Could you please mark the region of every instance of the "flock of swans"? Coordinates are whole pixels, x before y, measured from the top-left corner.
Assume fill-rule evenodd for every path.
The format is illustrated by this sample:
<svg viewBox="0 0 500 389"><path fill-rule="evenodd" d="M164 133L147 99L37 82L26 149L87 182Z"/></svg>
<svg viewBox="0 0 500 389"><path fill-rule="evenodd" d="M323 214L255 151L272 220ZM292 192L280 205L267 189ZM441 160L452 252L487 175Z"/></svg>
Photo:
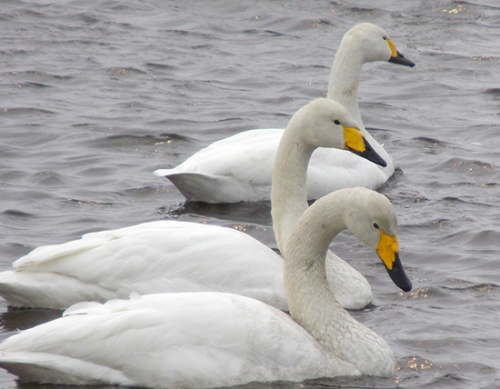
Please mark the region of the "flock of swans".
<svg viewBox="0 0 500 389"><path fill-rule="evenodd" d="M262 129L243 132L209 145L175 168L154 172L171 180L189 201L224 202L271 200L273 227L281 256L246 234L229 228L177 221L160 221L84 235L80 240L38 248L13 263L14 269L0 273L0 294L11 306L65 309L63 317L16 334L0 343L0 366L26 381L55 384L104 384L140 387L201 388L232 386L251 382L294 381L323 377L371 375L391 377L396 366L392 350L381 337L351 317L345 309L361 309L372 301L372 291L364 277L328 249L336 235L347 228L379 256L392 281L405 292L412 288L399 258L396 212L387 198L374 190L395 172L392 158L365 130L358 108L357 93L360 69L365 62L386 61L408 66L415 66L398 52L385 30L365 22L346 32L333 61L327 98L315 99L295 113L285 129ZM318 199L308 207L308 199Z"/></svg>

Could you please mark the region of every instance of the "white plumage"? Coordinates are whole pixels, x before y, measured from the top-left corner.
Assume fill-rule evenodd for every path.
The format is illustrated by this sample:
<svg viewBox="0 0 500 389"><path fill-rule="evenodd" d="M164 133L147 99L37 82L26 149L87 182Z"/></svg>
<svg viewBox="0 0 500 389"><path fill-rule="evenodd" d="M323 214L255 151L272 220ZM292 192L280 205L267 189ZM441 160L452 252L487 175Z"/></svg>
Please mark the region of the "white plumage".
<svg viewBox="0 0 500 389"><path fill-rule="evenodd" d="M157 221L114 230L86 234L81 239L58 245L40 247L14 262L14 270L0 273L0 293L11 305L63 309L77 302L91 300L103 302L111 299L126 298L133 292L142 294L166 292L186 292L215 291L236 293L262 300L281 309L288 309L283 289L283 259L267 247L248 235L233 229L203 224L177 221Z"/></svg>
<svg viewBox="0 0 500 389"><path fill-rule="evenodd" d="M124 300L114 300L103 305L95 303L81 303L68 309L63 317L12 336L0 344L0 365L26 381L66 384L112 384L132 386L182 388L204 388L239 385L255 381L265 382L278 380L299 381L311 378L361 374L387 376L394 374L395 364L392 352L383 339L351 317L336 301L329 288L324 265L326 249L334 236L347 227L373 250L378 250L384 234L394 236L397 224L393 207L384 196L363 188L341 190L320 200L306 211L292 233L286 249L285 270L285 285L293 319L282 312L259 301L236 295L215 293L187 293L150 295ZM406 290L411 286L403 273L401 286ZM402 272L398 259L393 269ZM390 255L397 258L397 251L390 251ZM381 254L384 264L388 258Z"/></svg>
<svg viewBox="0 0 500 389"><path fill-rule="evenodd" d="M11 305L63 309L76 302L90 300L102 302L112 299L128 297L133 292L144 294L170 292L195 292L210 291L235 293L261 300L282 310L288 309L283 286L283 261L277 254L246 234L228 228L176 221L157 221L115 230L87 234L82 239L59 245L40 247L14 263L15 270L0 273L0 293ZM304 190L308 160L313 150L319 146L344 148L345 142L344 126L354 126L354 121L343 107L329 99L317 99L296 113L287 128L287 143L281 146L282 156L277 161L276 195L273 199L273 221L280 250L296 222L307 207L306 194ZM372 297L370 286L361 274L333 254L329 254L327 263L332 289L343 306L350 309L360 309L368 304ZM301 145L299 154L296 144Z"/></svg>
<svg viewBox="0 0 500 389"><path fill-rule="evenodd" d="M309 166L307 186L308 199L317 199L335 190L346 187L361 186L376 189L386 181L394 172L394 165L390 156L370 135L364 128L358 106L358 86L361 67L365 62L388 61L414 67L414 64L400 55L395 48L387 33L379 27L368 23L356 25L346 33L335 56L331 71L328 93L328 98L343 104L356 121L356 126L362 130L366 138L375 150L387 163L386 167L375 166L369 162L343 150L327 149L317 150L313 156ZM273 166L276 152L284 129L256 129L239 133L211 144L193 155L176 167L169 169L158 169L153 174L167 177L189 201L199 201L211 203L230 203L242 201L261 201L270 199Z"/></svg>

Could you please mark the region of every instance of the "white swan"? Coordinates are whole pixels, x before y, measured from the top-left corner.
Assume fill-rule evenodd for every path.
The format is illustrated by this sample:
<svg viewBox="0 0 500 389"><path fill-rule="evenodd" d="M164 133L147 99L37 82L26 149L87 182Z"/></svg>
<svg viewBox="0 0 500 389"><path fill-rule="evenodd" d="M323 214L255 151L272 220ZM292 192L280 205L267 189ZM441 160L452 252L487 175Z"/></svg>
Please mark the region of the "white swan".
<svg viewBox="0 0 500 389"><path fill-rule="evenodd" d="M0 273L0 294L12 306L38 307L63 309L77 302L90 300L103 302L111 299L126 298L133 292L144 294L168 292L189 292L212 291L237 293L257 299L283 310L288 309L283 283L283 260L269 248L244 233L229 228L177 221L158 221L119 229L88 234L81 239L58 245L40 247L14 262L14 270ZM328 99L317 99L296 113L287 127L287 139L294 140L308 150L320 146L347 147L371 160L379 161L378 157L363 140L361 133L350 126L354 122L340 105ZM279 232L285 222L294 225L307 205L305 198L289 190L289 186L296 190L304 185L306 179L307 155L286 152L286 148L295 148L295 146L283 144L287 167L280 168L282 176L276 185L284 186L279 192L283 197L272 202L282 212L283 206L291 208L290 217L285 213L282 220L275 215L274 220ZM366 280L357 272L336 256L328 260L329 269L332 285L342 305L349 309L361 309L371 301L371 289ZM289 161L290 155L296 155L297 161ZM339 276L343 282L335 280Z"/></svg>
<svg viewBox="0 0 500 389"><path fill-rule="evenodd" d="M247 234L230 228L182 221L156 221L108 231L102 231L84 235L81 239L58 245L42 246L14 262L15 270L0 272L0 294L12 306L64 309L75 303L83 301L106 301L111 299L126 298L133 292L144 294L168 292L191 292L214 291L235 293L261 300L280 309L287 310L287 303L283 288L283 260L278 254Z"/></svg>
<svg viewBox="0 0 500 389"><path fill-rule="evenodd" d="M338 150L318 150L311 160L308 175L308 199L316 199L342 187L362 186L375 189L384 183L394 172L394 165L390 156L365 130L358 107L358 88L360 71L364 62L385 61L411 66L415 65L399 53L385 31L376 25L364 23L355 26L345 34L333 61L327 97L344 105L355 119L356 123L375 150L387 163L386 167L376 166L349 153ZM258 129L242 132L214 143L201 150L176 167L156 170L154 175L167 177L189 201L199 201L211 203L230 203L242 201L261 201L270 199L271 181L274 159L284 129Z"/></svg>
<svg viewBox="0 0 500 389"><path fill-rule="evenodd" d="M307 177L309 160L318 147L337 147L346 139L346 148L354 151L371 161L383 166L385 162L373 150L360 131L354 128L355 122L343 106L330 99L320 98L299 110L291 119L281 138L276 157L272 180L271 203L271 210L275 235L278 247L282 253L293 229L303 212L308 208L307 195ZM342 301L344 307L359 309L364 307L372 301L372 291L369 283L361 274L329 250L326 259L327 272L333 292L336 296L338 301ZM342 131L335 131L336 126L341 126L345 132L342 140Z"/></svg>
<svg viewBox="0 0 500 389"><path fill-rule="evenodd" d="M390 376L396 371L392 350L381 337L351 317L338 303L330 290L325 271L325 254L332 239L341 231L347 228L380 256L393 281L408 292L412 287L404 272L398 255L397 224L395 212L387 198L366 188L350 188L335 192L319 200L304 213L291 235L286 247L285 268L285 287L292 317L261 302L238 295L214 293L189 293L148 295L127 300L114 300L103 305L96 303L81 303L68 309L63 317L14 335L0 344L0 365L23 380L56 384L95 384L179 388L207 388L240 385L255 381L264 382L280 380L293 381L324 377L365 375Z"/></svg>
<svg viewBox="0 0 500 389"><path fill-rule="evenodd" d="M325 272L325 253L335 235L347 228L380 256L392 279L407 292L412 285L405 275L399 259L396 232L397 225L395 212L387 198L366 188L349 188L333 193L321 199L304 213L291 235L286 247L285 270L285 287L293 319L282 312L261 302L238 295L213 293L189 293L148 295L127 300L114 300L103 305L96 303L81 303L69 308L64 317L19 333L0 344L0 365L24 380L60 384L111 384L133 386L206 388L239 385L254 381L300 381L310 378L360 374L390 376L394 373L395 365L392 352L383 339L351 317L337 302L329 287Z"/></svg>

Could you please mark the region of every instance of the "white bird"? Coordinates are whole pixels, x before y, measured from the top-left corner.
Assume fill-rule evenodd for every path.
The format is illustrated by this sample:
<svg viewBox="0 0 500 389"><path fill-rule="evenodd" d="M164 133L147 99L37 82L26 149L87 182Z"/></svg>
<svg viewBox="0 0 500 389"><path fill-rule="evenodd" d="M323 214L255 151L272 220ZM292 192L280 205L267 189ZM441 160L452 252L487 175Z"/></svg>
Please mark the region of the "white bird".
<svg viewBox="0 0 500 389"><path fill-rule="evenodd" d="M273 226L277 243L279 250L283 253L292 230L302 214L308 208L307 193L307 177L309 160L318 147L333 147L340 151L339 145L345 142L345 148L357 153L357 154L384 167L385 163L366 141L362 132L355 128L355 122L344 107L330 99L320 98L312 102L295 113L283 134L276 155L271 196ZM328 251L326 260L327 272L333 292L345 308L360 309L368 305L372 300L372 291L369 283L360 273L332 252ZM338 125L342 128L343 132L335 129Z"/></svg>
<svg viewBox="0 0 500 389"><path fill-rule="evenodd" d="M14 270L0 273L0 294L11 306L38 307L63 309L77 302L89 300L103 302L111 299L126 298L133 292L143 294L170 292L192 292L213 291L240 294L257 299L283 310L288 310L283 284L283 259L269 248L244 233L229 228L177 221L159 221L113 230L87 234L81 239L58 245L42 246L14 262ZM310 150L319 146L346 147L372 160L382 163L358 130L349 127L353 122L346 110L332 100L318 98L296 113L287 127L288 138L303 145L302 149ZM290 189L297 190L305 185L307 157L292 150L289 154L284 149L285 167L280 167L282 176L276 184L284 187L276 193L282 193L282 198L275 198L272 204L282 211L284 206L290 208L290 215L274 216L274 222L280 232L286 223L293 227L307 205L304 194L302 198ZM337 257L331 257L328 263L331 282L339 301L348 309L361 309L371 301L371 290L367 281L351 267ZM296 155L297 161L289 161L290 155ZM283 148L296 147L284 144Z"/></svg>
<svg viewBox="0 0 500 389"><path fill-rule="evenodd" d="M119 229L86 234L80 239L57 245L41 246L14 262L14 269L0 273L0 294L11 306L62 309L81 301L97 301L102 302L112 299L127 298L134 292L141 294L181 292L199 292L210 291L235 293L261 300L280 309L287 310L287 303L283 288L283 261L281 257L265 245L243 232L230 228L204 224L169 220L144 223Z"/></svg>
<svg viewBox="0 0 500 389"><path fill-rule="evenodd" d="M365 23L357 25L347 32L343 38L333 61L327 97L340 103L347 108L373 148L387 163L386 167L376 166L367 161L341 150L327 149L318 150L311 160L308 173L308 199L316 199L335 190L345 187L362 186L375 189L382 185L394 172L394 164L388 153L372 137L364 128L358 106L358 87L361 68L364 63L376 61L387 61L413 67L414 63L403 57L396 49L388 34L381 28L372 24ZM196 153L175 168L155 170L154 175L167 177L189 201L198 201L210 203L231 203L243 201L268 201L270 198L273 164L283 129L256 129L239 133L213 143Z"/></svg>
<svg viewBox="0 0 500 389"><path fill-rule="evenodd" d="M372 375L389 377L395 373L395 363L392 350L381 337L354 319L339 305L329 287L325 270L325 254L331 241L338 233L347 228L380 256L393 281L406 291L411 290L411 284L404 272L398 255L397 222L393 207L385 196L365 188L350 188L335 192L319 200L304 212L287 242L285 253L285 287L292 317L259 301L238 295L218 293L189 293L148 295L127 300L114 300L103 305L98 303L80 303L68 309L63 317L27 330L7 339L0 344L0 365L24 381L71 385L120 385L157 388L208 388L241 385L252 382L295 381L324 377Z"/></svg>

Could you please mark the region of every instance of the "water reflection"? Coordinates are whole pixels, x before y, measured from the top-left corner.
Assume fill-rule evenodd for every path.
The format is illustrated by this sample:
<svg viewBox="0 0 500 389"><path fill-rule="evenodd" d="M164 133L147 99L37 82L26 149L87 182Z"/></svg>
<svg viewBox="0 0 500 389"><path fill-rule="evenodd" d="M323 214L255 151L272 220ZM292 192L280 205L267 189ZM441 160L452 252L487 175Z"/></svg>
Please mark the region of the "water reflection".
<svg viewBox="0 0 500 389"><path fill-rule="evenodd" d="M62 316L62 311L58 310L34 308L32 309L19 309L9 308L7 311L0 313L0 332L13 332L19 330L24 330L49 321L53 320Z"/></svg>

